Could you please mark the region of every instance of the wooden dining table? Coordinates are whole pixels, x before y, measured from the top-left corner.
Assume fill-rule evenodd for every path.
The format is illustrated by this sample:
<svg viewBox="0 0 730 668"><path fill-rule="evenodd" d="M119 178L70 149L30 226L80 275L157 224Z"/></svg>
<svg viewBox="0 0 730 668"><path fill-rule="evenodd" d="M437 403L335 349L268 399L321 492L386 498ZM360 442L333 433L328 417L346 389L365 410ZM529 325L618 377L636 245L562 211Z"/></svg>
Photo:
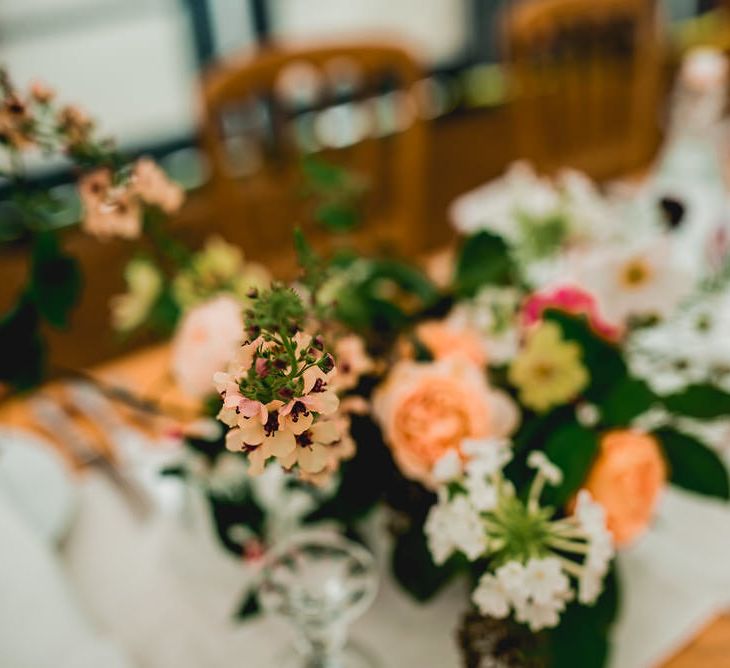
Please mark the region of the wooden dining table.
<svg viewBox="0 0 730 668"><path fill-rule="evenodd" d="M169 428L171 414L178 420L193 414L195 405L175 388L169 373L170 347L162 344L145 348L90 369L85 373L88 377L101 382L105 386L123 388L133 392L134 396L146 403L150 409L145 415L135 415L146 428L152 430ZM730 668L730 610L712 621L670 660L662 664L661 668ZM63 445L41 429L35 420L30 405L32 395L8 398L0 403L0 425L22 428L38 432L51 441L73 469L82 466ZM46 395L60 397L63 392L63 380L56 380L38 390ZM136 412L125 405L122 411L133 418Z"/></svg>

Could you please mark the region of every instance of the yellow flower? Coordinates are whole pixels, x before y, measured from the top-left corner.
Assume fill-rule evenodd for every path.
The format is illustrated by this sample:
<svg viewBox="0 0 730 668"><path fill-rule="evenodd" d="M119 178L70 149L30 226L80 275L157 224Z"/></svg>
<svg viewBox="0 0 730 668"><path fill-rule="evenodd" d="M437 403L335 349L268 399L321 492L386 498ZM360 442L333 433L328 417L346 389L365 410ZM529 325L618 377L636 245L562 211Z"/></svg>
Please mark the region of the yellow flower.
<svg viewBox="0 0 730 668"><path fill-rule="evenodd" d="M509 369L509 380L519 390L520 398L523 404L539 412L543 412L554 406L570 401L588 384L589 378L588 373L581 361L581 348L577 343L563 340L559 326L551 322L543 322L529 333L525 346L515 359Z"/></svg>
<svg viewBox="0 0 730 668"><path fill-rule="evenodd" d="M251 288L264 289L270 282L270 276L264 267L255 263L246 262L240 248L215 235L207 240L203 248L192 259L191 263L174 278L172 287L174 298L181 307L186 310L221 293L229 293L241 300L244 307L248 302L246 295Z"/></svg>

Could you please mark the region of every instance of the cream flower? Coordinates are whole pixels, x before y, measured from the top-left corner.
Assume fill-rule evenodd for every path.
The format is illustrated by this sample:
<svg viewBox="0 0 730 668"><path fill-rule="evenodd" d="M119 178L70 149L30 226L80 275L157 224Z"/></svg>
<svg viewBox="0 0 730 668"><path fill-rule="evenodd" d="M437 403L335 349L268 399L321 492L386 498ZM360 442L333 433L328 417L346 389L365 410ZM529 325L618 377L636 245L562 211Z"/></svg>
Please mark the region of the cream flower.
<svg viewBox="0 0 730 668"><path fill-rule="evenodd" d="M373 360L368 356L362 338L356 335L348 335L336 340L334 351L336 360L337 372L333 380L335 387L341 391L352 389L356 386L361 376L371 371L374 366Z"/></svg>
<svg viewBox="0 0 730 668"><path fill-rule="evenodd" d="M320 420L295 437L296 444L288 454L279 457L281 465L288 469L293 468L296 463L305 474L317 474L324 470L330 459L330 448L341 440L341 434L338 422L333 420Z"/></svg>
<svg viewBox="0 0 730 668"><path fill-rule="evenodd" d="M129 332L143 324L160 294L162 286L162 276L156 267L149 261L142 259L133 259L127 264L124 274L128 289L126 293L112 297L110 302L112 325L116 331Z"/></svg>
<svg viewBox="0 0 730 668"><path fill-rule="evenodd" d="M320 487L326 486L330 481L342 462L350 459L355 455L356 449L356 445L354 440L350 434L350 420L346 417L338 416L332 419L336 424L339 434L339 439L326 445L327 457L325 465L321 470L316 473L311 473L302 469L299 470L300 479Z"/></svg>
<svg viewBox="0 0 730 668"><path fill-rule="evenodd" d="M203 248L195 255L187 268L177 274L173 280L172 289L176 301L185 309L222 292L229 293L238 298L244 306L249 300L247 296L251 289L262 290L268 286L271 280L270 274L261 266L255 263L245 261L241 249L217 236L207 239Z"/></svg>

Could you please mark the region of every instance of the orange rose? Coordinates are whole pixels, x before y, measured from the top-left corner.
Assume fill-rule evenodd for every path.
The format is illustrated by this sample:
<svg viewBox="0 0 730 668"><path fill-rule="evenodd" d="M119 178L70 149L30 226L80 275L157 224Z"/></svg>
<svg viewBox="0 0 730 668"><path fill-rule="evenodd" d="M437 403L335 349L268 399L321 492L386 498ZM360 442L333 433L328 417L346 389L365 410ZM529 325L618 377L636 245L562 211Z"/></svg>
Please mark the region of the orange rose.
<svg viewBox="0 0 730 668"><path fill-rule="evenodd" d="M437 461L450 450L460 451L462 440L467 439L508 436L517 426L518 412L514 402L504 393L489 387L483 372L465 359L454 357L430 363L402 361L395 365L384 384L377 389L373 398L373 413L382 428L385 440L391 449L396 463L406 477L419 481L431 488L436 486L431 472Z"/></svg>
<svg viewBox="0 0 730 668"><path fill-rule="evenodd" d="M487 364L487 357L484 344L476 332L468 327L460 327L445 321L433 320L421 323L416 329L416 336L420 341L437 360L455 356L462 356L479 366Z"/></svg>
<svg viewBox="0 0 730 668"><path fill-rule="evenodd" d="M612 532L617 547L625 546L637 538L647 527L654 513L667 477L666 466L659 446L655 438L642 432L631 430L616 430L602 436L600 451L584 486L605 509L608 529Z"/></svg>

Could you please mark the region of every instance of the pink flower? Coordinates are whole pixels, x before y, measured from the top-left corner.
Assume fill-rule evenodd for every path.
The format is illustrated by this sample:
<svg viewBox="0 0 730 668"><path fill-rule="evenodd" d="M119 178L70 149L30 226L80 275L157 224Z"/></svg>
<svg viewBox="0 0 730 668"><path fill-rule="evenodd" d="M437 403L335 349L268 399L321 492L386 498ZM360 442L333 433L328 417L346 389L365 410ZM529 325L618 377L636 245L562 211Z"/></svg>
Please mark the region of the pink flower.
<svg viewBox="0 0 730 668"><path fill-rule="evenodd" d="M141 230L141 208L139 202L125 186L113 186L110 169L101 168L82 176L78 184L79 193L83 209L82 227L87 232L101 239L116 237L131 239L139 237Z"/></svg>
<svg viewBox="0 0 730 668"><path fill-rule="evenodd" d="M431 363L417 363L405 360L396 364L385 381L376 391L373 398L373 414L382 428L385 440L391 449L396 462L405 476L418 481L431 488L437 486L432 474L435 464L451 449L461 453L461 444L465 439L500 438L510 435L518 424L519 418L517 407L508 395L489 386L483 372L464 358L451 357Z"/></svg>
<svg viewBox="0 0 730 668"><path fill-rule="evenodd" d="M30 96L36 101L41 104L46 104L52 100L55 96L55 91L43 82L39 81L34 81L30 87Z"/></svg>
<svg viewBox="0 0 730 668"><path fill-rule="evenodd" d="M484 343L477 333L472 329L466 326L459 326L451 322L434 320L421 323L416 329L416 336L437 360L457 356L463 357L479 367L487 364L487 356Z"/></svg>
<svg viewBox="0 0 730 668"><path fill-rule="evenodd" d="M135 164L130 182L132 190L147 203L157 206L169 215L178 211L184 200L184 191L179 185L169 180L164 171L152 160L148 158L141 158Z"/></svg>
<svg viewBox="0 0 730 668"><path fill-rule="evenodd" d="M354 335L348 335L337 340L334 349L337 372L333 379L333 383L338 390L342 391L354 388L362 375L370 372L373 368L373 361L367 354L364 343L361 337Z"/></svg>
<svg viewBox="0 0 730 668"><path fill-rule="evenodd" d="M235 354L242 338L243 324L240 304L230 296L219 296L192 309L184 317L176 333L172 346L172 371L177 383L187 393L197 398L215 392L214 376L223 369ZM231 393L226 392L225 405L230 408L236 407L246 413L259 413L258 407L248 406L255 403L236 395L238 389L234 380L230 379L226 387Z"/></svg>
<svg viewBox="0 0 730 668"><path fill-rule="evenodd" d="M554 309L574 315L585 315L591 327L597 334L610 341L619 341L623 333L622 328L605 320L600 313L597 302L593 295L577 286L569 285L562 285L534 293L528 297L523 306L522 313L523 323L529 327L539 322L545 310Z"/></svg>

